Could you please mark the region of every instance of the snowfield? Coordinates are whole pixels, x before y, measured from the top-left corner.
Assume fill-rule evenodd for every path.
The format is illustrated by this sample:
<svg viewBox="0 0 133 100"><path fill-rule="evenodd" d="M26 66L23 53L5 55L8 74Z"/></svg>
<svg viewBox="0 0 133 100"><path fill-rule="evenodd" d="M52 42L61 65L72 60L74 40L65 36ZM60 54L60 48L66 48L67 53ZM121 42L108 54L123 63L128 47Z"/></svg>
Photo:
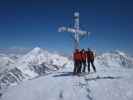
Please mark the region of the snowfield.
<svg viewBox="0 0 133 100"><path fill-rule="evenodd" d="M38 48L35 48L31 51L23 56L18 58L17 62L13 65L16 67L10 66L12 70L7 71L7 74L0 74L4 77L2 79L0 75L0 77L0 84L6 84L7 88L2 90L2 94L0 100L133 100L133 58L130 57L124 53L119 51L117 51L110 53L105 53L97 57L95 63L98 72L94 73L93 70L88 74L89 73L84 73L78 76L74 75L72 75L73 67L73 62L67 58L59 55L60 54L52 54L37 47ZM15 76L14 81L10 79L10 78L14 77ZM17 85L11 85L15 83L17 83ZM41 71L45 69L44 73ZM16 72L18 73L16 76ZM13 70L14 72L11 71Z"/></svg>
<svg viewBox="0 0 133 100"><path fill-rule="evenodd" d="M105 71L105 70L98 71L95 75L95 73L91 73L87 75L75 76L72 75L72 69L69 67L64 69L53 73L46 76L43 76L39 78L31 80L26 81L16 86L13 86L11 87L6 91L5 92L1 99L2 100L133 100L133 69L124 69L120 70L110 69Z"/></svg>

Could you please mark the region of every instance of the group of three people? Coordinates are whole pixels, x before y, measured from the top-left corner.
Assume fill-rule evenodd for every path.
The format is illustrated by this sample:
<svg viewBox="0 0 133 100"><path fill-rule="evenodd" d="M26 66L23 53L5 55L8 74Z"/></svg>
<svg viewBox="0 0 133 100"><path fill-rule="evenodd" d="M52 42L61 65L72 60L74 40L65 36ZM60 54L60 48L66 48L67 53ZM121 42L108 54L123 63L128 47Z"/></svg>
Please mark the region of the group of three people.
<svg viewBox="0 0 133 100"><path fill-rule="evenodd" d="M79 49L75 49L75 51L73 55L74 63L74 68L73 73L74 75L79 74L82 72L85 72L86 68L87 65L88 67L88 72L90 72L90 64L91 64L94 71L95 73L96 71L96 69L94 63L94 57L95 59L94 55L95 56L93 52L94 51L91 51L88 47L88 49L86 52L83 48L81 51Z"/></svg>

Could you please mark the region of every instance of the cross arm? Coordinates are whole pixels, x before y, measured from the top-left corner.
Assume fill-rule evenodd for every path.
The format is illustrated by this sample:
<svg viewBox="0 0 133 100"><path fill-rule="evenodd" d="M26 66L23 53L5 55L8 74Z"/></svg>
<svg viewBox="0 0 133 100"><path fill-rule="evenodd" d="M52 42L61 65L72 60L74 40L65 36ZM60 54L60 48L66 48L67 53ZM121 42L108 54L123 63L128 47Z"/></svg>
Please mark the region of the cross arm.
<svg viewBox="0 0 133 100"><path fill-rule="evenodd" d="M73 28L68 28L63 26L59 28L58 31L60 32L64 32L77 33L82 36L85 35L89 35L91 33L86 31L81 30L77 30Z"/></svg>

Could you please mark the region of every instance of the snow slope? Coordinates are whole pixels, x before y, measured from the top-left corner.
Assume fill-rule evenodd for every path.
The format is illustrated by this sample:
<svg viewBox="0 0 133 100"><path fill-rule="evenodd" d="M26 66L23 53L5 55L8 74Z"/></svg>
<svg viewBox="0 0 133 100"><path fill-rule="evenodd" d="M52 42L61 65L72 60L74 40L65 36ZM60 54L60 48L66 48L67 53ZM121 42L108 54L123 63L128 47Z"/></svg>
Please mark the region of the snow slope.
<svg viewBox="0 0 133 100"><path fill-rule="evenodd" d="M20 58L15 65L18 68L25 74L29 77L27 78L33 78L41 74L41 73L40 71L43 70L45 71L43 72L42 73L45 73L51 70L52 71L57 70L61 68L70 61L65 57L58 55L60 54L55 54L49 53L49 52L38 47L37 47L35 48L25 55Z"/></svg>
<svg viewBox="0 0 133 100"><path fill-rule="evenodd" d="M6 55L4 54L0 54L0 73L4 71L5 69L9 68L9 66L15 63L15 61Z"/></svg>
<svg viewBox="0 0 133 100"><path fill-rule="evenodd" d="M4 94L1 99L2 100L133 100L133 69L129 70L130 69L117 70L111 69L105 72L103 71L99 71L95 74L96 73L92 73L88 75L82 76L73 76L71 72L72 70L71 66L66 68L62 69L49 75L45 76L32 80L26 81L16 86L12 87L9 88Z"/></svg>
<svg viewBox="0 0 133 100"><path fill-rule="evenodd" d="M38 47L36 47L29 52L24 55L19 57L17 56L14 57L17 59L13 60L15 58L12 56L9 57L4 55L4 54L0 56L1 57L0 60L0 88L4 88L13 84L17 84L21 82L20 81L31 79L45 74L49 73L53 71L59 70L59 69L64 67L69 61L68 58L61 56L58 54L49 53L49 52ZM13 59L9 58L12 57L13 57ZM16 58L17 57L19 58Z"/></svg>

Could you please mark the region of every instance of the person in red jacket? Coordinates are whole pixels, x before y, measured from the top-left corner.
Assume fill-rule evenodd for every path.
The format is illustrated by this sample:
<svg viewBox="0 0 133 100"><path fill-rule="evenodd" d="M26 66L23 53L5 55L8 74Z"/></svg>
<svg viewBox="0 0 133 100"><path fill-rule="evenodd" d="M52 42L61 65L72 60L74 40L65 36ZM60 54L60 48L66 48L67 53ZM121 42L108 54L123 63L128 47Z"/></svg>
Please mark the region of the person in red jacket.
<svg viewBox="0 0 133 100"><path fill-rule="evenodd" d="M94 71L95 73L96 71L96 69L94 63L94 55L93 51L91 51L88 47L88 51L86 52L87 54L87 58L88 68L88 72L90 72L90 62Z"/></svg>
<svg viewBox="0 0 133 100"><path fill-rule="evenodd" d="M82 64L83 68L82 72L85 72L86 66L87 55L85 50L83 48L81 52L82 60Z"/></svg>
<svg viewBox="0 0 133 100"><path fill-rule="evenodd" d="M76 49L73 55L74 63L74 69L73 73L74 75L80 73L81 71L81 59L82 61L81 53L79 49Z"/></svg>

